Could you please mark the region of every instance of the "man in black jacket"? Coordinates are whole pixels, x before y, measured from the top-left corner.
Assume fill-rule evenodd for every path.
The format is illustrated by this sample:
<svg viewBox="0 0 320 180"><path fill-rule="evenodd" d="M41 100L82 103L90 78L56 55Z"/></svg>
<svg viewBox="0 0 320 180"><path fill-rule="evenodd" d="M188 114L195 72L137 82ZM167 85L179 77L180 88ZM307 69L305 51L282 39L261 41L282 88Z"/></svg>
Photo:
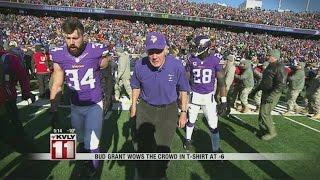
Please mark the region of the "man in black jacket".
<svg viewBox="0 0 320 180"><path fill-rule="evenodd" d="M271 112L276 106L281 96L282 92L286 85L287 75L285 71L284 66L281 62L278 61L280 57L280 51L276 49L271 51L269 55L268 62L270 63L263 73L261 82L256 90L262 90L261 105L259 115L259 126L261 135L261 139L265 140L269 140L273 138L277 135L275 127L272 119Z"/></svg>

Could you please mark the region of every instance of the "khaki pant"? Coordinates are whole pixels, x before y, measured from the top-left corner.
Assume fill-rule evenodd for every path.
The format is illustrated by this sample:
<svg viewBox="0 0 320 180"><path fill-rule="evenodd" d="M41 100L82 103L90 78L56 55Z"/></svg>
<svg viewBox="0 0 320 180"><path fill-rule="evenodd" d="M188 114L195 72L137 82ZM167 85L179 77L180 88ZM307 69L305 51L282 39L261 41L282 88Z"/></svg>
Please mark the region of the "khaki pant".
<svg viewBox="0 0 320 180"><path fill-rule="evenodd" d="M281 93L274 94L273 96L272 96L268 93L264 93L263 91L261 102L259 114L259 129L263 131L270 134L275 134L276 132L275 126L274 126L271 113L272 111L276 106L281 96ZM273 102L271 103L267 103L266 100L267 98L271 98L269 97L271 96Z"/></svg>
<svg viewBox="0 0 320 180"><path fill-rule="evenodd" d="M320 88L317 88L317 89L314 94L313 96L314 104L314 108L315 114L320 114Z"/></svg>
<svg viewBox="0 0 320 180"><path fill-rule="evenodd" d="M227 99L228 105L230 108L234 108L235 107L235 103L237 99L241 89L238 84L236 85L232 85L229 90L227 95Z"/></svg>
<svg viewBox="0 0 320 180"><path fill-rule="evenodd" d="M130 84L130 80L128 79L120 79L119 81L115 83L115 88L114 86L115 92L115 99L118 100L120 99L121 91L123 85L125 89L127 94L128 94L130 99L131 99L132 90Z"/></svg>
<svg viewBox="0 0 320 180"><path fill-rule="evenodd" d="M313 80L311 86L306 89L306 96L308 101L307 108L310 113L314 113L315 114L320 113L320 89L317 85L318 82L315 80Z"/></svg>
<svg viewBox="0 0 320 180"><path fill-rule="evenodd" d="M298 109L299 107L297 103L296 102L297 99L299 95L302 90L295 90L289 89L288 96L288 111L293 111Z"/></svg>
<svg viewBox="0 0 320 180"><path fill-rule="evenodd" d="M260 106L261 102L262 90L258 90L260 91L257 91L254 97L255 104L256 106Z"/></svg>
<svg viewBox="0 0 320 180"><path fill-rule="evenodd" d="M248 97L253 87L246 87L248 88L243 88L240 95L240 100L243 106L248 107L249 103L248 102Z"/></svg>

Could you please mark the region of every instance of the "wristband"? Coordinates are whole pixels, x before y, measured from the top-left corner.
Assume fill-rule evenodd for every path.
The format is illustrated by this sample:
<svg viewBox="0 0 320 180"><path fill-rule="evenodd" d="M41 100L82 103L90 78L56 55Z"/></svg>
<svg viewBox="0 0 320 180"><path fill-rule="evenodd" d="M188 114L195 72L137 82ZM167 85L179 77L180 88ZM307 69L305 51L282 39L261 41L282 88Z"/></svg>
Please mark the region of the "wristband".
<svg viewBox="0 0 320 180"><path fill-rule="evenodd" d="M221 97L221 101L222 103L226 103L227 101L227 97Z"/></svg>

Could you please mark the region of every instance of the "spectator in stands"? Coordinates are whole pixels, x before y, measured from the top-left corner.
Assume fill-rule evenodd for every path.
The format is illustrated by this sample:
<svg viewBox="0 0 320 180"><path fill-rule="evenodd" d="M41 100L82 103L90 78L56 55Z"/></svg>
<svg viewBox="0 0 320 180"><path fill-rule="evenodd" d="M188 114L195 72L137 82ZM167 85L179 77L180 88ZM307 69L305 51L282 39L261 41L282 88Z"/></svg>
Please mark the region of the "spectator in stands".
<svg viewBox="0 0 320 180"><path fill-rule="evenodd" d="M50 76L49 61L46 56L44 47L40 44L36 44L35 49L35 53L34 53L32 58L34 63L34 67L36 75L38 81L39 89L39 98L49 98L49 80Z"/></svg>

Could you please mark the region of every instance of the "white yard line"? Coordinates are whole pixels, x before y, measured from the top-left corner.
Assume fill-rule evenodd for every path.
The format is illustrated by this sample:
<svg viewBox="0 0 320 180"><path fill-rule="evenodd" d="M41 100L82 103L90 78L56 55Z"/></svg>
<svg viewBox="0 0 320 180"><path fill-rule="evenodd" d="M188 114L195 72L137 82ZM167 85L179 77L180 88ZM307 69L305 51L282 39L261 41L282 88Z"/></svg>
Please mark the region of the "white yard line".
<svg viewBox="0 0 320 180"><path fill-rule="evenodd" d="M313 121L320 123L320 121L316 119L312 118L312 116L310 115L306 115L307 118Z"/></svg>
<svg viewBox="0 0 320 180"><path fill-rule="evenodd" d="M284 118L290 121L305 127L312 130L317 132L320 133L320 130L316 129L302 123L296 121L290 118L284 116Z"/></svg>
<svg viewBox="0 0 320 180"><path fill-rule="evenodd" d="M249 124L248 123L240 118L234 114L230 114L229 116L230 116L245 124Z"/></svg>
<svg viewBox="0 0 320 180"><path fill-rule="evenodd" d="M314 119L310 117L307 116L308 118L319 123L320 123L320 121L316 119Z"/></svg>

